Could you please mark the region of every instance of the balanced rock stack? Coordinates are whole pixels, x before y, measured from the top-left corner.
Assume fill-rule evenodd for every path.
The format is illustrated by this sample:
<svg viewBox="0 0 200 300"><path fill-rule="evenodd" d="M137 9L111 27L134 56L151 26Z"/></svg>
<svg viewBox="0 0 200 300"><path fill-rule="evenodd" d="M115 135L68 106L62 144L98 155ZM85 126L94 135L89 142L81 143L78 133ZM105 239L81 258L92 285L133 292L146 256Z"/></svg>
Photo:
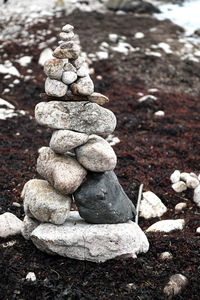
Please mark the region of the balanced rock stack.
<svg viewBox="0 0 200 300"><path fill-rule="evenodd" d="M124 192L113 171L117 162L116 155L109 143L103 138L114 131L116 124L115 115L109 110L101 106L109 100L106 96L94 92L94 85L89 75L87 64L81 54L80 47L74 40L73 26L67 24L61 29L59 46L52 52L55 58L45 61L44 72L48 76L45 83L45 93L40 95L45 102L38 103L35 109L35 118L38 124L54 129L49 146L40 148L37 163L37 171L45 180L35 179L26 182L21 195L24 200L25 217L23 224L22 234L26 239L30 238L38 248L51 254L57 254L71 258L101 262L120 256L135 257L137 253L146 252L149 246L147 238L138 225L131 221L135 214L135 208L131 201ZM72 198L75 202L79 211L71 211Z"/></svg>

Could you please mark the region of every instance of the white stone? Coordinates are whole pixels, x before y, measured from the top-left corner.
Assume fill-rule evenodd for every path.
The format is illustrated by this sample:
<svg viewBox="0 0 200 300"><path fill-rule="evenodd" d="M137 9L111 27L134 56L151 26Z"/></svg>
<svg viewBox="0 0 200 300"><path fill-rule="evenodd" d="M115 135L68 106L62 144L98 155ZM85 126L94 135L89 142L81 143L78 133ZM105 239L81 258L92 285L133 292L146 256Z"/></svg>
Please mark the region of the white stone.
<svg viewBox="0 0 200 300"><path fill-rule="evenodd" d="M200 228L199 226L196 230L196 233L200 234Z"/></svg>
<svg viewBox="0 0 200 300"><path fill-rule="evenodd" d="M80 146L75 149L76 157L79 162L82 166L88 170L95 172L101 172L110 171L114 169L116 165L117 161L117 158L115 152L107 141L101 137L97 135L91 135L88 141L84 145Z"/></svg>
<svg viewBox="0 0 200 300"><path fill-rule="evenodd" d="M108 37L110 41L116 43L118 39L118 35L113 33L113 35L111 32L111 35L110 33Z"/></svg>
<svg viewBox="0 0 200 300"><path fill-rule="evenodd" d="M53 79L60 80L62 76L64 63L63 60L57 59L50 59L46 61L45 60L44 67L44 71L47 76L51 79Z"/></svg>
<svg viewBox="0 0 200 300"><path fill-rule="evenodd" d="M185 224L185 220L183 219L178 219L174 220L165 220L159 221L150 226L146 231L147 232L166 232L166 233L170 232L174 230L182 230Z"/></svg>
<svg viewBox="0 0 200 300"><path fill-rule="evenodd" d="M71 84L77 80L77 74L75 72L69 71L64 71L62 75L62 79L63 83L65 83L67 85Z"/></svg>
<svg viewBox="0 0 200 300"><path fill-rule="evenodd" d="M185 172L182 172L180 175L180 180L182 180L186 182L188 177L190 176L189 173Z"/></svg>
<svg viewBox="0 0 200 300"><path fill-rule="evenodd" d="M0 73L5 74L9 74L15 76L20 77L20 74L18 70L13 66L12 65L0 64Z"/></svg>
<svg viewBox="0 0 200 300"><path fill-rule="evenodd" d="M94 91L94 86L93 82L90 77L91 76L85 76L87 77L83 77L77 80L77 82L72 84L70 87L71 91L75 94L83 95L87 96L91 95Z"/></svg>
<svg viewBox="0 0 200 300"><path fill-rule="evenodd" d="M195 189L199 184L199 180L196 178L190 175L190 177L189 175L186 181L186 184L188 188Z"/></svg>
<svg viewBox="0 0 200 300"><path fill-rule="evenodd" d="M72 64L68 62L69 63L65 63L63 68L65 72L66 71L70 71L76 73L76 69Z"/></svg>
<svg viewBox="0 0 200 300"><path fill-rule="evenodd" d="M187 204L183 202L178 203L175 207L176 212L177 211L181 211L188 206L187 205Z"/></svg>
<svg viewBox="0 0 200 300"><path fill-rule="evenodd" d="M48 95L56 97L63 97L66 93L68 88L67 85L57 80L52 79L48 78L47 78L45 82L45 91L47 94Z"/></svg>
<svg viewBox="0 0 200 300"><path fill-rule="evenodd" d="M166 206L162 203L162 202L153 192L149 191L143 193L143 199L141 200L140 209L140 216L144 217L146 219L158 217L161 217L167 210Z"/></svg>
<svg viewBox="0 0 200 300"><path fill-rule="evenodd" d="M40 222L47 222L55 224L62 224L64 223L71 208L71 199L69 196L65 196L56 191L47 181L38 179L32 179L25 184L21 195L24 200L24 208L25 214L31 218L34 218Z"/></svg>
<svg viewBox="0 0 200 300"><path fill-rule="evenodd" d="M171 253L166 251L166 252L161 253L160 255L160 259L163 260L169 260L173 258L172 254Z"/></svg>
<svg viewBox="0 0 200 300"><path fill-rule="evenodd" d="M165 287L164 286L163 293L169 298L167 299L171 299L173 298L181 292L184 287L188 284L188 280L184 275L180 274L176 274L171 276L169 281Z"/></svg>
<svg viewBox="0 0 200 300"><path fill-rule="evenodd" d="M193 200L197 205L199 208L200 206L200 185L199 185L194 189L194 193Z"/></svg>
<svg viewBox="0 0 200 300"><path fill-rule="evenodd" d="M161 117L165 116L165 112L160 110L156 112L155 111L154 115L160 117Z"/></svg>
<svg viewBox="0 0 200 300"><path fill-rule="evenodd" d="M72 61L72 63L78 70L85 62L85 58L80 56L79 56L76 60Z"/></svg>
<svg viewBox="0 0 200 300"><path fill-rule="evenodd" d="M179 170L176 170L171 174L170 179L172 183L176 183L176 182L180 181L180 174L181 174Z"/></svg>
<svg viewBox="0 0 200 300"><path fill-rule="evenodd" d="M70 59L74 60L77 59L80 53L80 46L77 44L71 41L69 42L65 42L60 45L54 50L53 55L55 57L61 59Z"/></svg>
<svg viewBox="0 0 200 300"><path fill-rule="evenodd" d="M140 32L137 32L134 36L134 38L139 39L145 38L144 37L144 33Z"/></svg>
<svg viewBox="0 0 200 300"><path fill-rule="evenodd" d="M95 53L97 54L96 55L99 61L100 60L108 59L109 55L108 52L104 51L99 51Z"/></svg>
<svg viewBox="0 0 200 300"><path fill-rule="evenodd" d="M143 96L137 100L137 101L141 103L148 100L157 100L157 97L156 97L152 95L147 95Z"/></svg>
<svg viewBox="0 0 200 300"><path fill-rule="evenodd" d="M65 195L69 195L75 192L75 191L81 184L85 178L87 174L86 170L79 164L76 160L69 156L59 155L55 154L50 148L46 147L39 148L39 156L37 162L37 170L40 175L50 182L53 187L61 193Z"/></svg>
<svg viewBox="0 0 200 300"><path fill-rule="evenodd" d="M30 235L35 228L40 224L36 219L31 218L26 215L24 218L23 223L21 230L21 233L23 237L27 240L31 239L30 238Z"/></svg>
<svg viewBox="0 0 200 300"><path fill-rule="evenodd" d="M69 216L64 224L59 226L48 224L42 224L35 229L31 234L31 238L34 244L41 250L51 254L56 254L74 259L85 260L96 262L104 262L110 259L121 257L132 257L136 258L139 253L148 251L149 247L148 241L145 235L137 224L131 221L119 224L104 224L92 225L87 223L79 216L78 212L70 212Z"/></svg>
<svg viewBox="0 0 200 300"><path fill-rule="evenodd" d="M173 190L176 192L180 193L186 190L187 190L187 186L183 181L179 181L175 183L172 185Z"/></svg>
<svg viewBox="0 0 200 300"><path fill-rule="evenodd" d="M71 24L66 24L66 25L62 27L62 31L67 32L67 33L73 31L74 30L74 26L70 25Z"/></svg>
<svg viewBox="0 0 200 300"><path fill-rule="evenodd" d="M36 281L36 276L34 272L29 272L26 276L26 280L28 281L32 281L32 282Z"/></svg>
<svg viewBox="0 0 200 300"><path fill-rule="evenodd" d="M198 179L198 177L195 173L191 172L190 171L189 175L197 179Z"/></svg>
<svg viewBox="0 0 200 300"><path fill-rule="evenodd" d="M68 41L74 38L74 34L72 31L67 33L65 32L60 32L59 37L62 39L60 40L67 41Z"/></svg>
<svg viewBox="0 0 200 300"><path fill-rule="evenodd" d="M80 77L85 77L89 75L89 69L87 67L83 65L83 66L80 67L77 71L77 75Z"/></svg>
<svg viewBox="0 0 200 300"><path fill-rule="evenodd" d="M39 64L42 66L44 66L44 63L47 61L45 60L51 59L53 58L52 53L53 55L53 52L51 48L48 48L44 49L41 53L38 61L38 65Z"/></svg>
<svg viewBox="0 0 200 300"><path fill-rule="evenodd" d="M86 143L90 137L86 134L68 130L58 130L53 132L50 142L50 147L54 152L62 154L66 153L66 152L71 150Z"/></svg>
<svg viewBox="0 0 200 300"><path fill-rule="evenodd" d="M0 215L0 237L5 238L12 235L16 235L21 233L22 221L15 216L14 214L7 212L5 213Z"/></svg>
<svg viewBox="0 0 200 300"><path fill-rule="evenodd" d="M21 66L26 67L27 65L31 63L32 57L33 56L24 56L17 60L17 61Z"/></svg>

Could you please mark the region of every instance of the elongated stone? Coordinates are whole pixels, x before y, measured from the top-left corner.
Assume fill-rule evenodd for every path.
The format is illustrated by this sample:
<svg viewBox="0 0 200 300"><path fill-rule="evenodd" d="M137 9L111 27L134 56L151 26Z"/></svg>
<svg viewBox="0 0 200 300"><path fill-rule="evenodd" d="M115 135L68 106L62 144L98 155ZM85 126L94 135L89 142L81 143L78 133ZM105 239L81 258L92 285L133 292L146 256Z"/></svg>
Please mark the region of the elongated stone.
<svg viewBox="0 0 200 300"><path fill-rule="evenodd" d="M66 84L65 84L60 81L48 78L47 78L45 82L45 91L48 95L58 97L63 97L66 93L68 88Z"/></svg>
<svg viewBox="0 0 200 300"><path fill-rule="evenodd" d="M81 217L85 219L87 222L92 223L100 224L123 223L134 218L135 213L135 208L133 204L124 191L118 181L117 177L113 171L109 171L104 173L89 173L85 181L77 190L74 194L75 201L79 212Z"/></svg>
<svg viewBox="0 0 200 300"><path fill-rule="evenodd" d="M39 156L37 162L37 170L40 175L44 178L49 181L49 182L56 190L65 195L72 194L81 184L85 178L87 174L86 170L79 164L76 160L69 156L64 156L55 154L53 150L48 147L42 147L39 151Z"/></svg>
<svg viewBox="0 0 200 300"><path fill-rule="evenodd" d="M71 42L65 42L63 43L54 50L53 55L55 57L61 59L65 59L65 58L69 59L73 59L73 60L77 59L80 53L80 46L75 43L70 41Z"/></svg>
<svg viewBox="0 0 200 300"><path fill-rule="evenodd" d="M77 159L82 166L88 170L95 172L103 172L113 170L115 167L117 162L117 158L115 152L107 141L101 137L96 135L90 135L88 142L83 145L76 148L75 151Z"/></svg>
<svg viewBox="0 0 200 300"><path fill-rule="evenodd" d="M87 77L83 77L77 80L77 82L72 84L70 87L71 90L73 94L84 95L91 95L94 91L94 86L93 82L90 77L91 76L85 76Z"/></svg>
<svg viewBox="0 0 200 300"><path fill-rule="evenodd" d="M50 141L50 147L54 152L62 154L66 153L66 152L75 148L86 143L88 141L89 137L87 134L77 132L66 130L56 130L58 131L54 131Z"/></svg>
<svg viewBox="0 0 200 300"><path fill-rule="evenodd" d="M24 187L21 195L24 200L24 208L25 214L31 218L34 218L40 222L47 222L55 224L63 224L66 219L71 207L71 197L62 195L53 188L47 181L38 179L32 179L27 182Z"/></svg>
<svg viewBox="0 0 200 300"><path fill-rule="evenodd" d="M116 118L114 114L109 110L100 106L95 103L88 102L82 101L77 102L73 101L65 101L67 102L59 101L52 101L48 102L41 102L36 105L35 112L35 118L38 124L49 127L55 129L64 129L76 131L89 134L108 134L113 132L116 126Z"/></svg>
<svg viewBox="0 0 200 300"><path fill-rule="evenodd" d="M51 224L41 224L31 233L31 239L38 249L49 254L56 254L74 259L85 260L99 263L107 261L107 260L122 257L129 257L136 258L138 253L147 252L149 248L149 244L145 234L136 223L129 221L127 223L119 224L115 224L91 225L86 223L79 215L76 211L71 211L66 221L63 225L58 226Z"/></svg>
<svg viewBox="0 0 200 300"><path fill-rule="evenodd" d="M104 95L100 93L94 92L92 94L88 96L88 100L92 102L97 103L99 105L103 105L108 102L109 102L108 96L107 98L105 95Z"/></svg>
<svg viewBox="0 0 200 300"><path fill-rule="evenodd" d="M62 77L64 63L63 60L57 59L48 59L44 64L44 71L47 76L51 79L61 80L61 76Z"/></svg>

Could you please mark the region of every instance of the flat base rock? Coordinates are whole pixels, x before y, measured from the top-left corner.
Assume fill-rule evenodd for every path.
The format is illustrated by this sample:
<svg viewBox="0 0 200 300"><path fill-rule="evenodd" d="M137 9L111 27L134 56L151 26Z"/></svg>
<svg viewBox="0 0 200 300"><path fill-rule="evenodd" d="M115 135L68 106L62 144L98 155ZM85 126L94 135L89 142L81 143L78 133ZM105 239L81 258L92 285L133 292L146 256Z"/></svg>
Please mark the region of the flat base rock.
<svg viewBox="0 0 200 300"><path fill-rule="evenodd" d="M31 239L38 249L49 254L56 254L74 259L91 261L94 262L104 262L110 259L122 257L131 257L136 258L138 253L147 252L149 248L149 244L145 234L136 223L129 221L125 223L115 224L97 224L93 225L85 222L76 211L71 211L68 216L68 218L64 224L60 225L48 224L49 223L40 224L31 234Z"/></svg>

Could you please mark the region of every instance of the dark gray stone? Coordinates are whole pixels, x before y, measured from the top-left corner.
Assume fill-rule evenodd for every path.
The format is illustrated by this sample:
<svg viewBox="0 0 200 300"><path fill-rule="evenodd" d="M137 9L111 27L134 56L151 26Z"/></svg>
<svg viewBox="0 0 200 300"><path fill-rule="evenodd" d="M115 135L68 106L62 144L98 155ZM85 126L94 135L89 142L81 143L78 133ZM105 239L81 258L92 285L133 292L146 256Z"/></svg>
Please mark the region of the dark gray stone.
<svg viewBox="0 0 200 300"><path fill-rule="evenodd" d="M75 201L81 217L85 219L88 223L102 224L123 223L134 218L134 216L136 213L135 208L131 201L125 193L118 181L117 177L113 171L108 171L104 173L89 173L84 183L78 188L74 194Z"/></svg>

